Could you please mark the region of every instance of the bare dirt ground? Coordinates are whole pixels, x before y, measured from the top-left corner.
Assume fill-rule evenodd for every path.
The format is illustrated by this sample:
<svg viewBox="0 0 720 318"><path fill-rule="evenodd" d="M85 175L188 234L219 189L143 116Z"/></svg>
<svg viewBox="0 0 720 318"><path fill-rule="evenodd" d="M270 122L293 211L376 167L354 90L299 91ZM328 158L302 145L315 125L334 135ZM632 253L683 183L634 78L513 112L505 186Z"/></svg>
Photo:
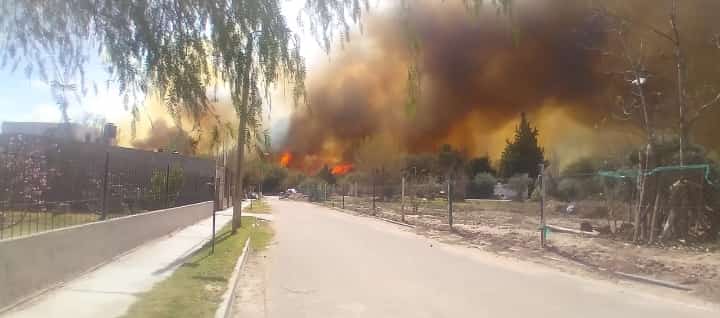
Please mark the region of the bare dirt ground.
<svg viewBox="0 0 720 318"><path fill-rule="evenodd" d="M447 219L447 202L428 202L420 205L416 214L407 206L405 222L415 226L417 231L431 237L458 244L468 244L486 251L542 263L571 272L589 274L615 280L620 278L615 272L632 274L682 285L692 289L689 293L704 300L720 303L720 248L719 244L707 245L687 245L679 242L658 246L636 245L608 233L592 237L554 232L549 233L548 249L542 250L539 241L539 205L533 202L520 203L514 202L477 201L456 203L454 207L454 234L450 234ZM547 223L579 230L581 222L587 222L597 228L608 225L607 219L588 217L582 214L570 216L562 215L553 208L548 208L546 213ZM376 216L401 222L400 204L396 202L377 202ZM345 197L345 208L360 214L371 214L370 198ZM323 205L337 208L342 205L340 198L334 198Z"/></svg>

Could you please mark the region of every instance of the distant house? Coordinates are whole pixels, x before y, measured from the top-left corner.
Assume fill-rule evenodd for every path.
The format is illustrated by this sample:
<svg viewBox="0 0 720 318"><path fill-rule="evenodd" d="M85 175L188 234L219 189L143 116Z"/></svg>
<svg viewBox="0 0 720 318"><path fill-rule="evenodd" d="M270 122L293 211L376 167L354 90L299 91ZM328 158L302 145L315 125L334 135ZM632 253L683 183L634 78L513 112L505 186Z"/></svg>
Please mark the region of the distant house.
<svg viewBox="0 0 720 318"><path fill-rule="evenodd" d="M102 133L99 129L73 123L55 123L33 122L2 122L2 134L15 135L19 134L33 136L41 136L50 137L62 140L69 141L94 143L99 142L104 142Z"/></svg>

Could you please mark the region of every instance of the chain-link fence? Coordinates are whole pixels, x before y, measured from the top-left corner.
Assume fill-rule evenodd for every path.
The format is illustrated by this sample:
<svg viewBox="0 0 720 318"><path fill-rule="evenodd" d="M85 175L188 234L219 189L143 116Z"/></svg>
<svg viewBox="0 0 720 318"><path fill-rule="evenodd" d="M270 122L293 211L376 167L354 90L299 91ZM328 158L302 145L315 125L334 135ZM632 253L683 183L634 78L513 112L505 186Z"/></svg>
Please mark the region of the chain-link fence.
<svg viewBox="0 0 720 318"><path fill-rule="evenodd" d="M0 239L4 239L79 224L177 206L212 200L208 186L213 180L215 173L215 161L193 158L165 152L149 152L97 144L58 141L47 137L16 135L0 135Z"/></svg>

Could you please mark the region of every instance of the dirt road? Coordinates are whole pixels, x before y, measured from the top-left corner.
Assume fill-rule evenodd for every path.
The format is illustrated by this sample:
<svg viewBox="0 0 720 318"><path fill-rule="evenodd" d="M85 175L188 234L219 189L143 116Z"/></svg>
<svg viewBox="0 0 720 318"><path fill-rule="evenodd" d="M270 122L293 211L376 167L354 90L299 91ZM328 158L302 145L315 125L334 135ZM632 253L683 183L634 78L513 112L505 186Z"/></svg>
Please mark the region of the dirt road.
<svg viewBox="0 0 720 318"><path fill-rule="evenodd" d="M275 242L268 250L254 256L241 277L241 286L236 303L237 317L554 317L719 317L718 307L692 305L675 300L651 295L624 285L573 276L537 265L502 258L470 248L442 244L392 224L369 218L357 217L307 203L272 200L275 233Z"/></svg>

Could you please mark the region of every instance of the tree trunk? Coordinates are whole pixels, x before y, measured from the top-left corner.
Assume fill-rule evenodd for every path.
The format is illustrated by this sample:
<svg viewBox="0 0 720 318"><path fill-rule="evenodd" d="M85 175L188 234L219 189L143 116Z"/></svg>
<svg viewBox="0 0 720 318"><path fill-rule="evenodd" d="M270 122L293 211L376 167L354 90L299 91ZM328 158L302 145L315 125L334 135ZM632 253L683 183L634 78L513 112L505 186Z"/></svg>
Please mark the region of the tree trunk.
<svg viewBox="0 0 720 318"><path fill-rule="evenodd" d="M645 181L642 152L640 150L638 159L639 163L638 178L637 187L638 185L638 194L637 203L635 211L634 222L634 228L633 241L638 242L640 238L641 234L641 226L642 228L641 219L641 215L643 208L644 195L645 185Z"/></svg>
<svg viewBox="0 0 720 318"><path fill-rule="evenodd" d="M655 235L656 230L657 218L659 211L660 205L661 187L658 187L656 193L655 201L653 210L652 215L650 221L649 235L648 244L652 244L654 243Z"/></svg>
<svg viewBox="0 0 720 318"><path fill-rule="evenodd" d="M709 232L707 236L709 242L710 241L714 241L718 240L720 233L720 214L716 209L715 211L711 211L710 226Z"/></svg>
<svg viewBox="0 0 720 318"><path fill-rule="evenodd" d="M679 162L682 167L685 163L684 156L685 150L685 146L688 142L689 136L689 132L686 112L685 89L685 62L681 44L680 32L678 24L679 12L679 0L673 0L670 18L670 22L673 33L674 43L674 56L676 64L677 99L679 114Z"/></svg>
<svg viewBox="0 0 720 318"><path fill-rule="evenodd" d="M670 189L671 193L669 201L670 209L667 218L664 223L663 230L661 236L661 240L668 240L674 235L676 231L675 226L677 215L677 208L678 210L677 201L678 193L681 186L681 181L676 181Z"/></svg>
<svg viewBox="0 0 720 318"><path fill-rule="evenodd" d="M247 58L243 71L243 78L240 104L238 109L239 115L237 152L235 178L235 191L232 222L232 232L235 233L242 224L241 218L242 214L243 184L242 178L244 165L243 160L246 140L245 132L247 128L247 123L250 85L250 75L252 62L253 42L253 33L248 36L245 53Z"/></svg>

